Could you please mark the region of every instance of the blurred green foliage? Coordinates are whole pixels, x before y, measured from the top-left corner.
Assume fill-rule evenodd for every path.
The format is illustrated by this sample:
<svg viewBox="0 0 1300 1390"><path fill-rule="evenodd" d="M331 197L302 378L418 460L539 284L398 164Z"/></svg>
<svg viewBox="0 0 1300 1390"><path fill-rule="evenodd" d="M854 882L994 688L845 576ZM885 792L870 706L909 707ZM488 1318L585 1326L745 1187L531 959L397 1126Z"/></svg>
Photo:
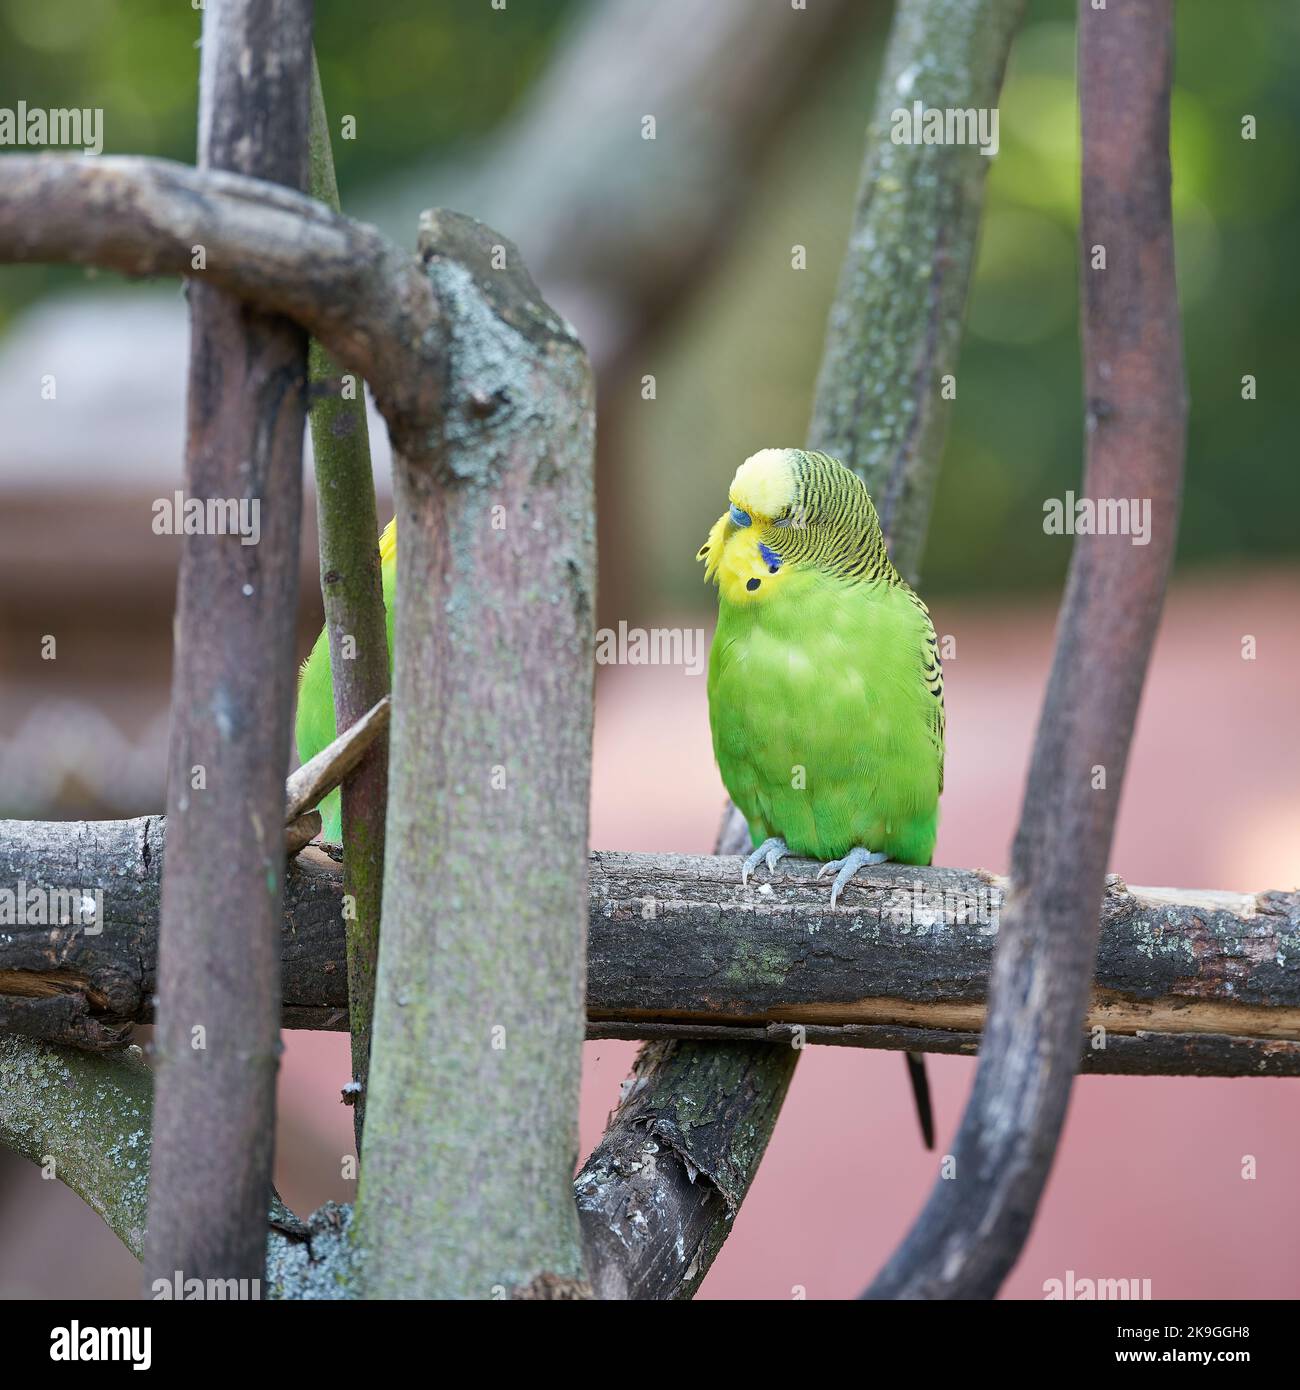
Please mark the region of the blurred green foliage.
<svg viewBox="0 0 1300 1390"><path fill-rule="evenodd" d="M1300 7L1282 3L1236 6L1190 0L1177 6L1176 84L1171 136L1178 267L1190 408L1187 470L1178 564L1249 564L1295 558L1300 469L1287 382L1298 379L1300 348L1293 317L1300 299L1296 230L1300 223L1300 85L1295 82L1294 55L1300 45ZM1000 107L1001 149L993 164L950 431L924 566L926 593L1058 586L1070 554L1068 541L1042 534L1043 502L1079 485L1083 435L1078 315L1079 146L1075 82L1074 4L1069 0L1031 0L1024 29L1015 44ZM724 270L665 342L657 402L638 406L630 383L624 400L637 489L632 514L657 518L637 557L647 575L667 576L672 601L700 605L699 571L684 575L680 557L692 554L721 510L734 466L756 447L803 443L825 321L847 232L879 58L879 34L866 35L867 51L853 50L775 152L758 201ZM808 246L808 270L790 270L790 247ZM1241 377L1255 375L1259 399L1243 401ZM1242 116L1257 117L1257 139L1242 140ZM656 532L665 519L676 549L670 556ZM663 486L667 470L682 480L680 496ZM685 451L693 461L678 472L673 463Z"/></svg>
<svg viewBox="0 0 1300 1390"><path fill-rule="evenodd" d="M331 120L337 132L345 115L356 118L356 139L334 141L340 186L344 193L441 152L450 155L489 131L503 118L543 67L560 19L573 0L509 0L507 11L494 10L488 0L391 0L359 5L353 0L316 0L316 44ZM196 155L200 14L196 0L0 0L0 104L13 107L20 98L31 107L83 107L104 109L104 153L160 156L192 163ZM60 268L36 267L6 271L0 282L0 330L17 309L48 289L80 281L81 273Z"/></svg>
<svg viewBox="0 0 1300 1390"><path fill-rule="evenodd" d="M1294 556L1300 476L1286 381L1297 379L1300 199L1300 86L1294 79L1300 8L1288 0L1242 6L1190 0L1179 5L1173 132L1174 199L1191 415L1180 563L1249 563ZM855 37L775 141L748 213L690 305L647 345L627 378L603 396L617 457L603 501L625 521L627 552L607 561L630 566L647 608L709 602L692 558L741 458L758 447L802 442L827 313L849 222L885 27L883 11ZM1059 584L1069 545L1042 533L1042 502L1077 486L1083 449L1077 307L1078 148L1072 0L1033 0L1010 64L945 464L928 547L926 591ZM431 156L461 153L505 117L545 63L567 0L511 0L504 14L484 0L385 0L375 7L320 0L317 43L331 119L355 116L359 139L335 142L344 196ZM0 88L7 104L104 106L106 150L193 159L200 14L180 0L0 0ZM17 306L76 274L31 267L0 278L0 327ZM641 400L641 374L657 376L657 399ZM792 245L807 246L808 269L791 269ZM1242 400L1242 375L1258 378L1258 400ZM1257 139L1241 139L1244 115L1257 118Z"/></svg>

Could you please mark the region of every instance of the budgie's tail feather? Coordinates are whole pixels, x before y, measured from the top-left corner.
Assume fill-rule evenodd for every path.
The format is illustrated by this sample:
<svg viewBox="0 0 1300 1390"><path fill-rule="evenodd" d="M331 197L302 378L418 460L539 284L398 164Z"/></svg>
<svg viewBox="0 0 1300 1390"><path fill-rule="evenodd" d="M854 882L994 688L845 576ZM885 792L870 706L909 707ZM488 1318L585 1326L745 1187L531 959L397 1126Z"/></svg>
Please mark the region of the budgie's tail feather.
<svg viewBox="0 0 1300 1390"><path fill-rule="evenodd" d="M927 1150L934 1150L934 1124L927 1070L923 1053L907 1052L905 1057L924 1144Z"/></svg>

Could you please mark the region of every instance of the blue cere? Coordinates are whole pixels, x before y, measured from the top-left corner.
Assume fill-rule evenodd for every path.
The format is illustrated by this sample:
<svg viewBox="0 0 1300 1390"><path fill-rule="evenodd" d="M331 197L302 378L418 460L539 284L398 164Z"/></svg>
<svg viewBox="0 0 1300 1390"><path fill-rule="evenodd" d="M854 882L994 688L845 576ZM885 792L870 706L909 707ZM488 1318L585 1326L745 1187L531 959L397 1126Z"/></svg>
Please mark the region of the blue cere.
<svg viewBox="0 0 1300 1390"><path fill-rule="evenodd" d="M741 529L751 525L751 516L733 503L730 506L730 518L733 524Z"/></svg>

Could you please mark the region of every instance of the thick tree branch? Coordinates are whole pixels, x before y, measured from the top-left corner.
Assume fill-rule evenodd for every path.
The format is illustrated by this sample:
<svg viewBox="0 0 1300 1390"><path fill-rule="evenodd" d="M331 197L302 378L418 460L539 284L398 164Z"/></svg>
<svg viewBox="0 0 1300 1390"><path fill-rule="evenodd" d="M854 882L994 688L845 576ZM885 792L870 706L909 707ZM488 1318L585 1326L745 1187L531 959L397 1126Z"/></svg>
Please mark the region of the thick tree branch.
<svg viewBox="0 0 1300 1390"><path fill-rule="evenodd" d="M693 1296L726 1236L757 1169L785 1095L790 1073L785 1061L790 1049L768 1045L686 1046L664 1041L641 1049L626 1096L607 1131L574 1182L595 1295L608 1299L681 1299ZM662 1175L663 1167L683 1168L691 1180L684 1184Z"/></svg>
<svg viewBox="0 0 1300 1390"><path fill-rule="evenodd" d="M807 1042L969 1053L977 1047L1007 881L980 871L879 866L855 879L834 914L809 865L793 860L770 887L740 887L734 858L598 853L589 856L588 1035L789 1042L802 1026ZM1084 1066L1091 1071L1282 1076L1300 1071L1300 893L1241 894L1136 888L1112 877L1102 898L1094 996L1086 1023L1105 1032L1086 1036ZM159 877L165 822L150 819L80 824L0 822L0 895L20 884L104 893L102 931L7 921L0 896L0 1016L6 1028L84 1047L120 1046L129 1024L151 1020ZM328 855L312 847L289 866L280 951L285 1026L342 1029L348 1025L341 868Z"/></svg>
<svg viewBox="0 0 1300 1390"><path fill-rule="evenodd" d="M426 213L419 242L435 296L446 312L443 409L419 457L395 455L394 485L399 531L387 861L366 1132L354 1230L369 1297L491 1297L497 1287L516 1297L560 1297L585 1292L580 1236L572 1189L582 1037L595 586L592 381L584 349L542 300L513 245L469 218Z"/></svg>
<svg viewBox="0 0 1300 1390"><path fill-rule="evenodd" d="M264 1273L279 1051L279 925L284 870L284 776L290 753L307 339L293 321L256 311L212 283L191 286L191 337L185 495L195 499L230 499L259 510L257 544L229 534L184 535L178 584L168 795L169 829L163 872L155 1052L157 1097L145 1264L148 1278L261 1279ZM200 94L199 163L298 188L305 183L311 32L311 0L229 1L204 13Z"/></svg>
<svg viewBox="0 0 1300 1390"><path fill-rule="evenodd" d="M138 1259L143 1255L148 1202L149 1167L153 1114L153 1075L135 1046L100 1056L21 1037L0 1035L0 1143L43 1167L81 1197L98 1214Z"/></svg>
<svg viewBox="0 0 1300 1390"><path fill-rule="evenodd" d="M1013 897L1003 917L991 984L985 1047L954 1150L957 1181L939 1181L913 1229L868 1292L873 1297L950 1298L992 1297L1020 1254L1055 1155L1078 1058L1078 1030L1086 1010L1097 944L1099 905L1138 702L1156 632L1175 541L1185 438L1185 397L1170 204L1169 127L1173 26L1172 0L1098 10L1081 0L1078 12L1083 151L1081 252L1088 442L1083 494L1093 499L1132 498L1150 509L1150 544L1134 546L1128 535L1081 535L1075 541L1049 684L1036 740L1012 862ZM1093 254L1105 247L1104 270Z"/></svg>
<svg viewBox="0 0 1300 1390"><path fill-rule="evenodd" d="M317 338L349 369L370 383L397 446L418 454L438 404L443 344L438 306L418 260L370 227L334 213L300 192L241 174L135 157L36 157L0 156L0 262L67 262L118 271L131 276L182 275L229 292L262 310L290 317Z"/></svg>

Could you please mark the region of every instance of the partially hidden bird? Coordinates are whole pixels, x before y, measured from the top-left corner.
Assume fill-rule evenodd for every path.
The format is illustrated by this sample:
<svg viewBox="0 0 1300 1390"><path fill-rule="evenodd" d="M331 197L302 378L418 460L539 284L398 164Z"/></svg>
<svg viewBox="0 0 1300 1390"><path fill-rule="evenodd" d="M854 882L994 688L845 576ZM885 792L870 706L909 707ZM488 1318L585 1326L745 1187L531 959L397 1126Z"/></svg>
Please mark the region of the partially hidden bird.
<svg viewBox="0 0 1300 1390"><path fill-rule="evenodd" d="M824 861L818 877L832 872L831 909L859 869L886 861L926 866L932 862L943 781L946 725L939 646L927 607L892 564L869 489L848 467L822 452L769 447L744 460L733 478L725 511L696 555L719 592L719 614L708 666L707 691L714 750L723 783L747 824L753 848L743 864L742 883L764 862L770 874L787 854ZM923 1057L906 1054L926 1147L933 1147L933 1123Z"/></svg>
<svg viewBox="0 0 1300 1390"><path fill-rule="evenodd" d="M323 628L300 672L296 721L296 741L300 760L304 763L333 742L336 736L336 727L328 630ZM396 584L396 518L390 521L379 539L383 599L386 610L386 628L390 667L393 644L394 597ZM322 840L336 844L342 842L341 809L341 792L336 788L321 801L319 808L322 818Z"/></svg>

